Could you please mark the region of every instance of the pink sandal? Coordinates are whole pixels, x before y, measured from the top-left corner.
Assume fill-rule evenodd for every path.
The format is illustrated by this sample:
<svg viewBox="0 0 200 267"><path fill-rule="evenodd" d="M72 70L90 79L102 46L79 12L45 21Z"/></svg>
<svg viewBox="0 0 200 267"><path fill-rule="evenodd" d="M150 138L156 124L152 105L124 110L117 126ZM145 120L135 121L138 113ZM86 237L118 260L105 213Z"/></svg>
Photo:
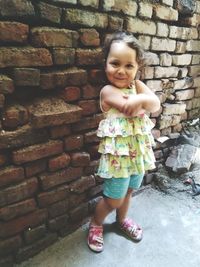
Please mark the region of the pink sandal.
<svg viewBox="0 0 200 267"><path fill-rule="evenodd" d="M92 224L89 226L89 230L87 242L90 249L94 252L102 252L103 250L103 226L99 226L93 225Z"/></svg>
<svg viewBox="0 0 200 267"><path fill-rule="evenodd" d="M141 241L141 240L143 236L143 231L141 227L136 223L132 220L127 218L121 223L117 223L118 226L120 230L124 232L128 237L134 241Z"/></svg>

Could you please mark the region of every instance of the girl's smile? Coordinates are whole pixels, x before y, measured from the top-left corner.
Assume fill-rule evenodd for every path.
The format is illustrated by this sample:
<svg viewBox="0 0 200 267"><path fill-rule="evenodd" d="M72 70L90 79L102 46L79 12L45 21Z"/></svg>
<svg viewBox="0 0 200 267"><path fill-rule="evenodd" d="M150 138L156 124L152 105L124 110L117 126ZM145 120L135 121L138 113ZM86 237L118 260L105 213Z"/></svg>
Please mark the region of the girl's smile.
<svg viewBox="0 0 200 267"><path fill-rule="evenodd" d="M110 49L106 63L106 67L105 69L107 77L111 84L118 88L128 88L130 84L131 84L135 77L138 69L138 64L136 60L136 51L133 49L129 47L123 42L117 41L119 42L113 42Z"/></svg>

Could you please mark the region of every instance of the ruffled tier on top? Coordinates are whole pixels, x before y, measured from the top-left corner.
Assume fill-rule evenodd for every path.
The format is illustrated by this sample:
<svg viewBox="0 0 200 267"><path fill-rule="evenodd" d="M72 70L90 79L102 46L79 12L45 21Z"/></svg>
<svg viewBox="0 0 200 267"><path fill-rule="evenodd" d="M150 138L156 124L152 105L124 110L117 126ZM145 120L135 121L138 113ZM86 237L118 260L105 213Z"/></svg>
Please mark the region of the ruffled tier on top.
<svg viewBox="0 0 200 267"><path fill-rule="evenodd" d="M126 178L133 174L143 173L147 170L154 169L155 167L155 159L152 147L155 143L151 131L155 124L145 115L142 117L129 118L125 117L117 117L109 116L105 119L100 122L99 127L97 132L97 136L101 137L101 141L99 147L99 151L102 155L101 154L100 162L98 170L98 175L104 178Z"/></svg>

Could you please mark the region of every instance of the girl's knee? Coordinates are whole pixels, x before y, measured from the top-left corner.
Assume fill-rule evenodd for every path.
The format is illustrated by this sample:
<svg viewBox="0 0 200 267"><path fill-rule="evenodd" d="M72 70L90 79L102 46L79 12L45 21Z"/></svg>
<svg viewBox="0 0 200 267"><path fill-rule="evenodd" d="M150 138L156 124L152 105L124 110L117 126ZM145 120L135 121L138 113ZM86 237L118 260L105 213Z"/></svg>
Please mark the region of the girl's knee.
<svg viewBox="0 0 200 267"><path fill-rule="evenodd" d="M109 207L109 208L113 210L118 208L122 205L124 198L118 199L114 199L108 198L107 197L106 202Z"/></svg>

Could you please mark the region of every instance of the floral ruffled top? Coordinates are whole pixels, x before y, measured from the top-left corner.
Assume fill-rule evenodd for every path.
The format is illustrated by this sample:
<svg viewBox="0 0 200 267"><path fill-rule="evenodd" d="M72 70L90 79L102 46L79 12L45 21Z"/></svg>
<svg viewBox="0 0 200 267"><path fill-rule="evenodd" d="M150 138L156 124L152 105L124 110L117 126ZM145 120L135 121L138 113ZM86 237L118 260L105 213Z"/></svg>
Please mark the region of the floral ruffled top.
<svg viewBox="0 0 200 267"><path fill-rule="evenodd" d="M127 117L114 108L110 108L108 112L104 112L105 118L100 122L97 134L101 139L98 151L101 153L101 157L97 174L103 178L127 178L134 174L141 174L148 170L155 168L155 159L152 147L155 143L150 130L155 126L146 114L136 117ZM136 94L136 90L134 86L130 89L121 89L126 94Z"/></svg>

